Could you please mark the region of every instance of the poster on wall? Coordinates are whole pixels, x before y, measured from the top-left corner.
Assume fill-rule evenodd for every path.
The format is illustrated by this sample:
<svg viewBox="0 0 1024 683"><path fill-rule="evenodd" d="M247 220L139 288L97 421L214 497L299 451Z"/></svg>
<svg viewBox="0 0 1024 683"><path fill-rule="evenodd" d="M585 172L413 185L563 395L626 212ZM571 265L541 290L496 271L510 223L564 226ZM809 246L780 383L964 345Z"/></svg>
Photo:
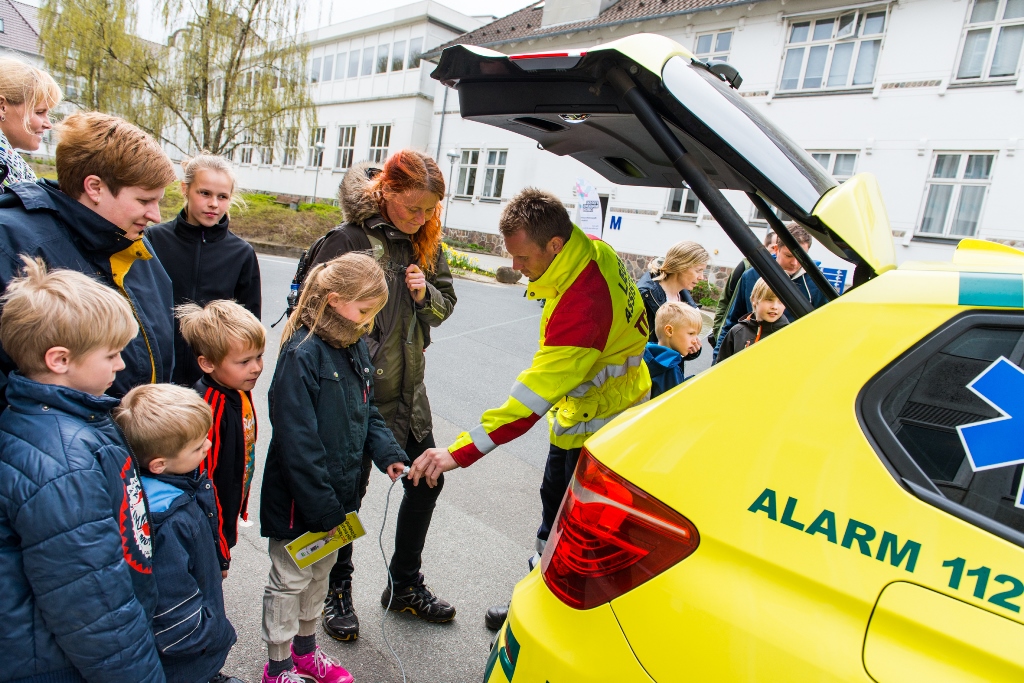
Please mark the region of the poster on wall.
<svg viewBox="0 0 1024 683"><path fill-rule="evenodd" d="M586 179L578 178L576 182L577 207L578 207L576 223L583 231L598 238L602 237L603 220L599 195L594 187Z"/></svg>

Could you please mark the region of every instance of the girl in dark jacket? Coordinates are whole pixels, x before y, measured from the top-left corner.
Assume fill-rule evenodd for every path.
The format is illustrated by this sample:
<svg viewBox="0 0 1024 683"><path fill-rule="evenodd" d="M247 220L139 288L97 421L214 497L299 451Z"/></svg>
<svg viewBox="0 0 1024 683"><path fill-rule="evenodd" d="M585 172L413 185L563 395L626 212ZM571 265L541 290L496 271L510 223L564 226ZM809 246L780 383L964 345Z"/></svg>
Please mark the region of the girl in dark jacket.
<svg viewBox="0 0 1024 683"><path fill-rule="evenodd" d="M261 317L261 281L259 265L254 248L230 231L228 210L234 198L235 176L229 163L221 157L202 153L186 162L181 189L185 199L185 206L173 220L148 228L145 232L171 279L175 306L192 303L204 306L211 301L221 299L234 300L250 311L257 319ZM203 375L195 355L184 340L176 322L174 342L175 360L172 382L192 387Z"/></svg>
<svg viewBox="0 0 1024 683"><path fill-rule="evenodd" d="M361 164L349 170L339 190L346 223L330 232L312 262L318 263L348 252L370 250L389 273L389 298L367 339L376 371L373 378L376 404L385 421L412 461L434 445L430 407L424 383L426 347L430 344L430 329L443 323L452 313L456 300L451 273L441 249L441 201L446 191L443 177L433 158L414 151L401 149L380 166ZM426 586L421 570L421 557L436 501L444 484L440 478L436 487L415 486L403 479L405 491L397 518L395 550L389 565L395 589L385 588L380 603L397 611L407 611L431 622L446 622L455 616L455 608L437 596ZM350 546L342 548L331 576L331 588L324 610L324 630L337 640L350 641L358 636L359 624L351 599L352 559ZM360 495L365 492L370 470L369 459L364 459Z"/></svg>
<svg viewBox="0 0 1024 683"><path fill-rule="evenodd" d="M270 660L263 675L263 683L289 683L308 676L320 683L350 683L352 678L339 663L316 647L315 633L336 552L303 569L298 568L284 546L306 532L328 531L342 524L347 513L358 510L361 463L365 452L394 482L401 474L408 460L373 403L373 368L363 335L372 329L374 317L387 301L387 285L381 267L367 254L347 254L310 270L297 306L282 332L283 344L268 397L273 433L267 456L261 499L261 535L268 537L271 568L264 596L263 637L268 644Z"/></svg>

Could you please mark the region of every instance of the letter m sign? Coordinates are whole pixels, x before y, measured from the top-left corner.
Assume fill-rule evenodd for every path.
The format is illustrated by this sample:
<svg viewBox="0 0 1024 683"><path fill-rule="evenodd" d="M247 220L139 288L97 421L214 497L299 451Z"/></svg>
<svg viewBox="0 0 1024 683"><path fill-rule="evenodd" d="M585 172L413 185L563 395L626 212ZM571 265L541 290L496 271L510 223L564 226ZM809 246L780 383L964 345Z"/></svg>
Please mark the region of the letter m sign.
<svg viewBox="0 0 1024 683"><path fill-rule="evenodd" d="M609 229L614 230L620 230L621 228L622 220L622 216L611 216L610 220Z"/></svg>

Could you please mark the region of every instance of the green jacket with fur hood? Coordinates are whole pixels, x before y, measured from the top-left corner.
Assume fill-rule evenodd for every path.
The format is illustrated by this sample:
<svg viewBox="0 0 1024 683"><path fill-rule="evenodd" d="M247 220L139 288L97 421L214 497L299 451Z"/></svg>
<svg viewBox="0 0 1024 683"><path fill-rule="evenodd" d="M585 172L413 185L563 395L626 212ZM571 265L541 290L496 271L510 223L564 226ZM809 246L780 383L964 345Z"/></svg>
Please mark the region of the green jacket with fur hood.
<svg viewBox="0 0 1024 683"><path fill-rule="evenodd" d="M410 435L420 442L432 431L431 411L424 384L425 360L423 351L430 344L430 328L438 326L452 314L456 301L452 276L443 252L439 249L433 273L427 273L427 292L422 304L416 305L405 283L405 269L415 262L411 238L387 222L380 214L375 201L366 190L370 180L366 170L380 165L365 163L353 166L347 173L338 191L346 223L329 233L311 265L327 261L345 253L372 248L374 256L384 269L388 280L389 296L386 306L375 318L373 331L366 338L375 370L374 383L375 403L398 443L404 447Z"/></svg>

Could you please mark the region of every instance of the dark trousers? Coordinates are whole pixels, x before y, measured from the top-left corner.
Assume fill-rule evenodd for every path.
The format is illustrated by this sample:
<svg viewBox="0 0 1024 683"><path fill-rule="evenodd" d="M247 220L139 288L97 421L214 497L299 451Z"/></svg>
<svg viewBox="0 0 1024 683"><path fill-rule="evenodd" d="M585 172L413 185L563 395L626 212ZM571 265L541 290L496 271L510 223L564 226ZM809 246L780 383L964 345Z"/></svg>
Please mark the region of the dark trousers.
<svg viewBox="0 0 1024 683"><path fill-rule="evenodd" d="M540 489L542 505L542 522L537 533L537 537L542 540L547 540L556 520L556 515L572 478L582 449L563 449L551 444Z"/></svg>
<svg viewBox="0 0 1024 683"><path fill-rule="evenodd" d="M400 480L405 490L397 517L395 540L395 549L390 565L395 587L400 588L415 584L419 580L423 549L436 501L443 487L444 477L440 474L437 487L431 488L423 481L416 487L408 477ZM354 568L352 558L352 543L339 549L337 560L329 575L332 586L351 579ZM411 432L404 450L411 461L415 461L426 449L435 447L434 436L430 433L421 441L416 441ZM365 495L371 470L373 466L371 459L364 456L362 467L360 487L360 501Z"/></svg>

